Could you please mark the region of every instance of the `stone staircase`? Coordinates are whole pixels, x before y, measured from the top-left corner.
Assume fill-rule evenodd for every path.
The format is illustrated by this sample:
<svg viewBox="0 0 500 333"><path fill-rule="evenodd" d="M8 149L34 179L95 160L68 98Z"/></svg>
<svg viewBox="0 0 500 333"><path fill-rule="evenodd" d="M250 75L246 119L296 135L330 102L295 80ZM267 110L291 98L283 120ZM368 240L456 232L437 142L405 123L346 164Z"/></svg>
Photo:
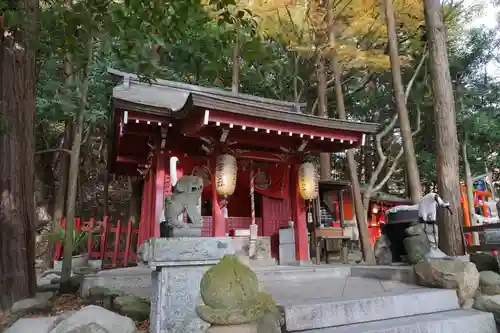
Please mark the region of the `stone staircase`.
<svg viewBox="0 0 500 333"><path fill-rule="evenodd" d="M406 290L404 284L391 282L393 289L387 287L384 291L374 290L370 288L382 281L360 278L346 278L342 293L336 295L328 288L335 288L335 281L330 280L328 285L321 286L328 281L316 281L312 284L320 292L312 292L312 287L302 286L302 292L296 294L290 298L290 294L286 295L275 288L268 286L269 291L277 300L284 313L286 332L333 333L498 333L492 314L488 313L460 309L455 290L420 288L408 285ZM338 280L337 286L342 286L342 281ZM366 286L364 291L361 284ZM290 285L286 289L295 287Z"/></svg>
<svg viewBox="0 0 500 333"><path fill-rule="evenodd" d="M263 289L271 294L281 308L284 314L286 332L321 333L497 333L495 322L491 313L460 309L455 290L423 288L413 284L413 272L411 267L326 265L314 266L293 266L253 267L256 273ZM129 293L139 296L150 296L151 284L150 269L137 268L103 272L89 281L88 287L97 286L124 289Z"/></svg>

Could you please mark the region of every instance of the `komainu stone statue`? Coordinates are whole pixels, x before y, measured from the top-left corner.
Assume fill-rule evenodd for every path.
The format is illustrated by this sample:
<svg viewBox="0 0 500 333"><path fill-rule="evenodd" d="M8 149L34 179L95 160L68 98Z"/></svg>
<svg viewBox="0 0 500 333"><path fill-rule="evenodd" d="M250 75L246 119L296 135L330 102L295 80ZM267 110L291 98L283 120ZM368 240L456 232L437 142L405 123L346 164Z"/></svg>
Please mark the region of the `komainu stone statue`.
<svg viewBox="0 0 500 333"><path fill-rule="evenodd" d="M423 197L418 206L419 223L412 225L405 230L407 236L404 240L404 246L407 253L409 263L413 265L422 260L435 259L452 259L441 251L438 246L438 228L436 220L437 212L437 208L442 208L449 209L450 204L446 202L437 194L431 192Z"/></svg>
<svg viewBox="0 0 500 333"><path fill-rule="evenodd" d="M174 193L168 196L165 200L165 223L169 226L173 228L201 227L203 223L203 219L199 212L197 205L198 205L203 189L203 178L196 176L184 176L179 179L174 189ZM186 211L189 218L192 223L188 224L184 223L178 219L180 215Z"/></svg>
<svg viewBox="0 0 500 333"><path fill-rule="evenodd" d="M200 284L201 295L204 303L196 308L196 312L201 319L212 325L205 333L241 332L250 333L281 333L281 327L283 323L283 317L271 296L266 293L259 291L259 283L256 275L249 267L242 263L235 256L225 255L219 264L213 267L206 272Z"/></svg>

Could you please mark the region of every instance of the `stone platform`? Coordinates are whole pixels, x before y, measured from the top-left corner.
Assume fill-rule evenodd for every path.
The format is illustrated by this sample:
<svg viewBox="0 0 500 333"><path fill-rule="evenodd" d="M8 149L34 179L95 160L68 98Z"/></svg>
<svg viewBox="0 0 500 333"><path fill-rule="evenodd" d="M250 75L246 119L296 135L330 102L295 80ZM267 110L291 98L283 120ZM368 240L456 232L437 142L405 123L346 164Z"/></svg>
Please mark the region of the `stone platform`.
<svg viewBox="0 0 500 333"><path fill-rule="evenodd" d="M413 271L411 267L403 266L373 266L351 265L311 265L305 266L283 266L271 265L265 266L257 265L252 267L257 274L261 283L268 281L306 281L324 279L354 277L364 277L385 280L401 281L411 283L414 281ZM152 284L151 275L152 269L146 266L133 267L108 270L99 272L95 275L91 276L86 276L81 289L82 296L88 296L91 288L100 287L123 292L130 295L145 297L150 297Z"/></svg>
<svg viewBox="0 0 500 333"><path fill-rule="evenodd" d="M455 290L422 288L414 283L413 268L406 266L319 265L310 266L281 266L253 267L259 279L262 289L271 294L284 313L286 332L335 333L485 333L497 333L493 315L486 313L461 309ZM145 267L132 268L102 272L91 278L83 285L88 287L97 284L111 288L127 289L127 293L139 292L143 295L152 289L146 285L152 271ZM134 281L141 281L142 287L134 287Z"/></svg>

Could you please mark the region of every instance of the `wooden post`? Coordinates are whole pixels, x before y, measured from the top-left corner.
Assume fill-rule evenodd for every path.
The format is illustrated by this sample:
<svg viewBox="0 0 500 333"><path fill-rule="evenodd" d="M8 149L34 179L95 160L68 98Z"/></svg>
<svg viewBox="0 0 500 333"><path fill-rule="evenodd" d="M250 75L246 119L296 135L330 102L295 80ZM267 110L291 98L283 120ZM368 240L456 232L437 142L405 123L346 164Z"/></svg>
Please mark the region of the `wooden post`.
<svg viewBox="0 0 500 333"><path fill-rule="evenodd" d="M151 197L151 185L152 183L151 178L151 174L147 175L144 183L143 190L141 210L141 216L139 226L138 242L138 246L142 245L150 236L149 232L150 228L149 225L150 217Z"/></svg>
<svg viewBox="0 0 500 333"><path fill-rule="evenodd" d="M345 217L343 203L343 189L340 189L338 193L338 199L339 213L340 217L339 217L342 229L343 228L344 228L345 221Z"/></svg>
<svg viewBox="0 0 500 333"><path fill-rule="evenodd" d="M221 210L219 202L219 197L216 190L216 161L217 153L213 161L213 167L211 168L212 174L212 237L222 237L226 236L226 220Z"/></svg>
<svg viewBox="0 0 500 333"><path fill-rule="evenodd" d="M249 254L250 258L256 258L257 254L257 247L258 227L255 222L255 192L254 183L255 177L253 167L253 160L250 160L250 190L251 212L250 238L249 241Z"/></svg>
<svg viewBox="0 0 500 333"><path fill-rule="evenodd" d="M156 146L156 152L155 156L156 162L156 166L154 176L154 208L153 212L154 214L152 219L151 232L153 237L160 237L160 223L161 219L160 215L163 209L164 203L165 181L165 163L166 155L163 149L162 150L159 139Z"/></svg>
<svg viewBox="0 0 500 333"><path fill-rule="evenodd" d="M298 178L299 165L296 164L291 167L290 180L290 188L292 212L292 216L294 223L295 241L296 259L299 263L308 261L309 257L308 232L307 228L306 213L304 202L299 193Z"/></svg>

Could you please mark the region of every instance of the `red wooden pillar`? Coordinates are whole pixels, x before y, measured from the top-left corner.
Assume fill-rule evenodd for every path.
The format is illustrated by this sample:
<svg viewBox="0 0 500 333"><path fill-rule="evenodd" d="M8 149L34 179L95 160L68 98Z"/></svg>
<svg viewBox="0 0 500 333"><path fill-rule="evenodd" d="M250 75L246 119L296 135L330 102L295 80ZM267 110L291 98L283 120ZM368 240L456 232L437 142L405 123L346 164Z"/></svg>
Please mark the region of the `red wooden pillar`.
<svg viewBox="0 0 500 333"><path fill-rule="evenodd" d="M152 211L153 215L152 218L151 233L152 237L160 237L160 231L159 224L161 219L160 215L162 211L164 203L165 175L165 169L166 155L163 149L161 149L160 143L158 140L155 156L155 167L153 177L154 181L153 190L153 206Z"/></svg>
<svg viewBox="0 0 500 333"><path fill-rule="evenodd" d="M306 218L306 212L304 200L300 196L298 183L299 169L300 165L292 165L290 175L290 192L292 211L292 216L294 223L295 240L296 260L299 262L305 262L309 260L309 255L308 234Z"/></svg>
<svg viewBox="0 0 500 333"><path fill-rule="evenodd" d="M140 246L146 240L151 237L150 232L151 228L150 227L150 218L151 196L151 188L152 180L151 174L147 174L145 179L143 187L143 191L141 207L141 215L139 224L138 243L137 245Z"/></svg>
<svg viewBox="0 0 500 333"><path fill-rule="evenodd" d="M216 165L216 159L213 159L213 165L215 165L211 168L212 176L211 189L212 195L212 237L222 237L226 236L226 221L220 207L219 201L219 197L216 190L216 173L215 169Z"/></svg>

